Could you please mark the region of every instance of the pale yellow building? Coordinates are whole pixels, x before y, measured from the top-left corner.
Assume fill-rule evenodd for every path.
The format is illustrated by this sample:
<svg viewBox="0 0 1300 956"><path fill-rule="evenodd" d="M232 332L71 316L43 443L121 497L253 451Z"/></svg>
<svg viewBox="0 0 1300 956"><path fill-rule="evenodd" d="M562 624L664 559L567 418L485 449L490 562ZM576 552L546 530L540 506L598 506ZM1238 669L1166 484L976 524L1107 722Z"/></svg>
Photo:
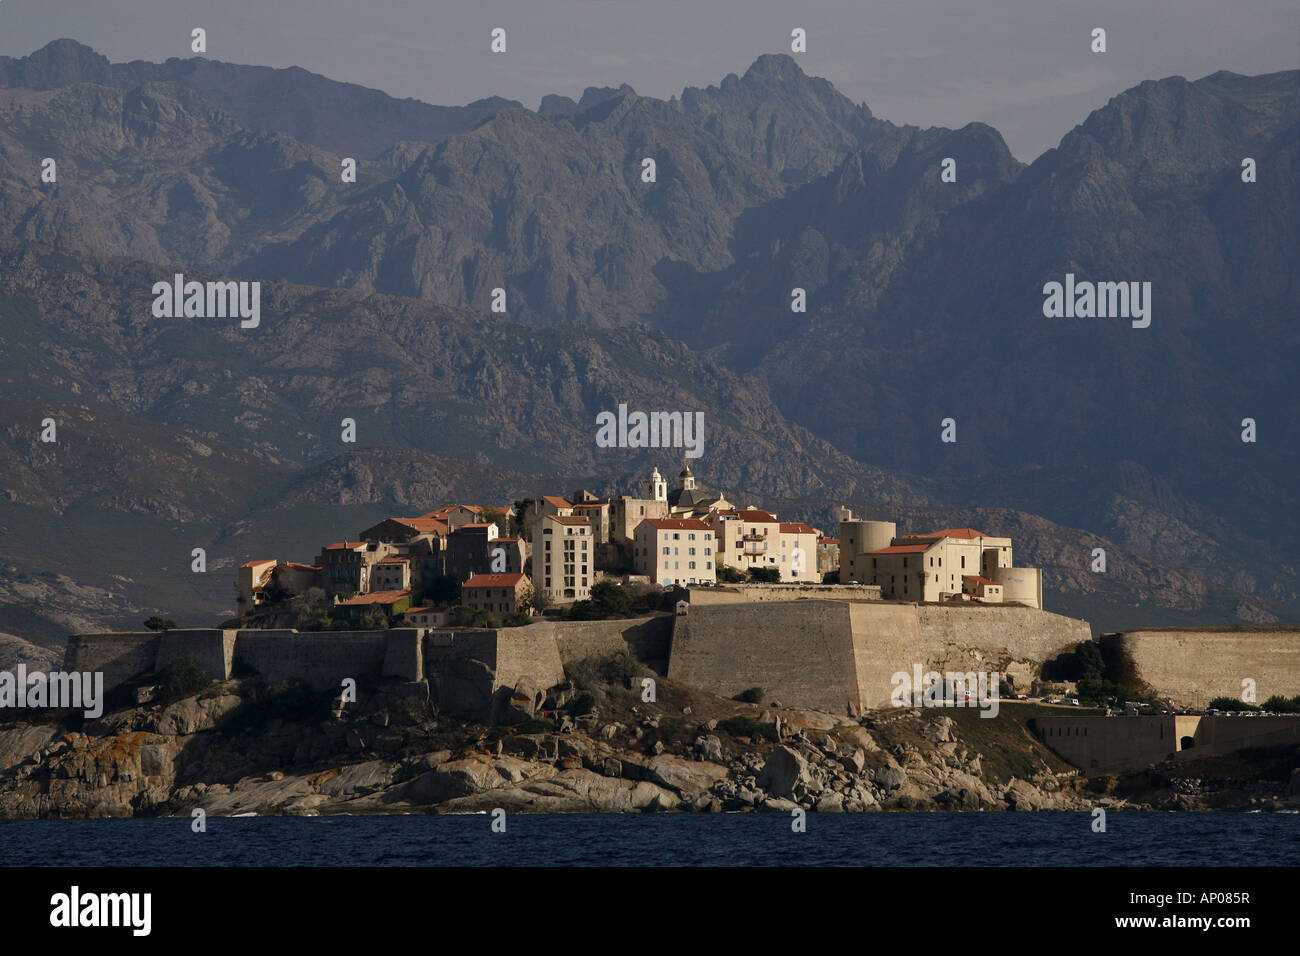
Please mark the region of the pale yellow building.
<svg viewBox="0 0 1300 956"><path fill-rule="evenodd" d="M715 535L709 524L697 518L653 518L642 521L635 530L633 541L633 562L637 573L648 577L656 583L665 586L710 583L716 581Z"/></svg>
<svg viewBox="0 0 1300 956"><path fill-rule="evenodd" d="M542 517L535 530L532 551L532 578L535 588L556 603L567 603L588 598L595 575L595 542L591 524L588 518L570 515L549 514Z"/></svg>

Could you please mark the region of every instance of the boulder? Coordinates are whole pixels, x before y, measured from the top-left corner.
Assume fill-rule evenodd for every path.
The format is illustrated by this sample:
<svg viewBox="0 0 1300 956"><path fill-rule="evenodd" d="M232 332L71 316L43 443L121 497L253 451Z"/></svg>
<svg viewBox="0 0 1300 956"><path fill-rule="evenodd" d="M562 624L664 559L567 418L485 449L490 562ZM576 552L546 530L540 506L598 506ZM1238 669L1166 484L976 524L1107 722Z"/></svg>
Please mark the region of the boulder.
<svg viewBox="0 0 1300 956"><path fill-rule="evenodd" d="M808 765L806 759L796 750L784 744L776 747L759 773L757 779L757 785L773 797L788 798L793 795L796 784L808 783Z"/></svg>

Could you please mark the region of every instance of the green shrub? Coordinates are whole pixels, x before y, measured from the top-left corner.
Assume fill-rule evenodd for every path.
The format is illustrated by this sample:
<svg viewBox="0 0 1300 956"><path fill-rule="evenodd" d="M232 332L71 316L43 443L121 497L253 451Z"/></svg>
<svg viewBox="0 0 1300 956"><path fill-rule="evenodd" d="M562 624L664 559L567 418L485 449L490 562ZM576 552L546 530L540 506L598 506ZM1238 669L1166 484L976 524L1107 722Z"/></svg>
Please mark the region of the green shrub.
<svg viewBox="0 0 1300 956"><path fill-rule="evenodd" d="M1280 695L1274 695L1267 699L1263 706L1264 710L1276 713L1300 713L1300 695L1291 698L1287 698Z"/></svg>
<svg viewBox="0 0 1300 956"><path fill-rule="evenodd" d="M645 673L645 668L624 649L611 654L602 656L591 656L565 665L565 677L581 689L590 690L608 684L618 684L626 686L628 682Z"/></svg>
<svg viewBox="0 0 1300 956"><path fill-rule="evenodd" d="M170 703L194 695L212 683L212 679L199 662L191 657L183 657L175 660L164 667L158 674L157 697L161 703Z"/></svg>

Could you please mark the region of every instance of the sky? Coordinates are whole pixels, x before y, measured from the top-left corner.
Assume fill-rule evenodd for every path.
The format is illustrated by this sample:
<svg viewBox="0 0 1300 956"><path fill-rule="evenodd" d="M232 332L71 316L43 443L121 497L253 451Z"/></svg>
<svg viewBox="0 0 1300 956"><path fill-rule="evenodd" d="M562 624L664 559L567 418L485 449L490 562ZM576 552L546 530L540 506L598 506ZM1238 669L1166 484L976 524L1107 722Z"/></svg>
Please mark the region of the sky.
<svg viewBox="0 0 1300 956"><path fill-rule="evenodd" d="M790 32L798 26L807 32L807 52L795 55L804 72L827 78L843 93L893 123L958 127L977 120L998 128L1019 160L1031 161L1111 97L1147 79L1178 75L1193 79L1221 70L1256 74L1300 67L1300 5L1294 0L992 0L882 0L476 0L456 3L411 0L0 0L0 55L24 56L55 38L72 37L116 61L190 56L190 30L204 27L211 59L278 67L295 65L330 77L441 105L457 105L496 94L535 108L547 92L579 97L586 86L632 85L640 94L667 98L687 86L717 85L727 73L742 74L760 53L790 51ZM489 52L490 32L497 26L506 29L507 52ZM1106 29L1107 53L1091 52L1091 32Z"/></svg>

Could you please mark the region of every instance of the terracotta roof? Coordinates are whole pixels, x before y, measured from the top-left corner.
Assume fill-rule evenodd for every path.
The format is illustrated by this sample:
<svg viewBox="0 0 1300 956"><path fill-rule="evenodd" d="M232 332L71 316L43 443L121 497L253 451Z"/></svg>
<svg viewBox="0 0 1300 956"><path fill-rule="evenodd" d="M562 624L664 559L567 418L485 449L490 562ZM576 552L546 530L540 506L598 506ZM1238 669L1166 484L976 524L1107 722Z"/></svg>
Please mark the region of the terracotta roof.
<svg viewBox="0 0 1300 956"><path fill-rule="evenodd" d="M457 526L456 531L466 528L485 528L494 526L494 522L467 522Z"/></svg>
<svg viewBox="0 0 1300 956"><path fill-rule="evenodd" d="M712 527L702 520L694 518L669 518L667 519L647 519L642 523L647 523L658 530L702 530L708 532L713 531Z"/></svg>
<svg viewBox="0 0 1300 956"><path fill-rule="evenodd" d="M330 544L325 546L323 550L355 550L359 548L365 547L365 542L352 542L344 541Z"/></svg>
<svg viewBox="0 0 1300 956"><path fill-rule="evenodd" d="M828 537L823 536L818 538L818 542L828 544L832 543L836 544L840 543L838 538Z"/></svg>
<svg viewBox="0 0 1300 956"><path fill-rule="evenodd" d="M986 585L999 586L997 582L980 575L963 575L963 581L969 581Z"/></svg>
<svg viewBox="0 0 1300 956"><path fill-rule="evenodd" d="M501 574L474 574L461 586L462 590L466 589L486 587L514 587L526 576L520 573L510 574Z"/></svg>
<svg viewBox="0 0 1300 956"><path fill-rule="evenodd" d="M422 533L446 533L448 529L446 522L438 518L422 517L403 517L390 519L413 528Z"/></svg>
<svg viewBox="0 0 1300 956"><path fill-rule="evenodd" d="M340 605L348 605L353 606L375 604L390 604L411 596L413 592L409 590L396 590L378 591L356 596L339 602Z"/></svg>
<svg viewBox="0 0 1300 956"><path fill-rule="evenodd" d="M872 555L880 555L922 553L934 546L938 541L927 541L923 543L900 545L893 546L866 553Z"/></svg>
<svg viewBox="0 0 1300 956"><path fill-rule="evenodd" d="M449 608L438 606L422 606L409 608L404 613L408 615L419 613L429 613L433 612L440 613L445 613Z"/></svg>
<svg viewBox="0 0 1300 956"><path fill-rule="evenodd" d="M401 562L409 562L411 559L409 555L402 555L394 554L381 559L376 564L383 564Z"/></svg>
<svg viewBox="0 0 1300 956"><path fill-rule="evenodd" d="M806 524L798 522L793 522L789 523L780 523L780 533L787 534L816 534L816 530L810 526Z"/></svg>
<svg viewBox="0 0 1300 956"><path fill-rule="evenodd" d="M521 539L518 537L499 537L493 540L500 542L509 542L514 543L519 541Z"/></svg>
<svg viewBox="0 0 1300 956"><path fill-rule="evenodd" d="M554 496L543 496L543 500L554 506L562 508L571 508L574 506L568 500L562 497Z"/></svg>
<svg viewBox="0 0 1300 956"><path fill-rule="evenodd" d="M566 525L577 525L590 526L590 520L584 516L569 516L547 515L545 519L553 520Z"/></svg>
<svg viewBox="0 0 1300 956"><path fill-rule="evenodd" d="M754 523L775 523L777 520L776 515L769 512L757 509L744 509L737 512L738 517L742 520Z"/></svg>
<svg viewBox="0 0 1300 956"><path fill-rule="evenodd" d="M323 570L321 566L310 565L294 562L286 562L281 565L298 570L307 570L316 571Z"/></svg>
<svg viewBox="0 0 1300 956"><path fill-rule="evenodd" d="M275 564L277 559L256 559L244 563L239 567L244 568L250 568L259 565L268 563Z"/></svg>
<svg viewBox="0 0 1300 956"><path fill-rule="evenodd" d="M598 502L596 503L583 503L573 505L574 509L597 509L607 507L607 502Z"/></svg>
<svg viewBox="0 0 1300 956"><path fill-rule="evenodd" d="M943 537L961 539L969 539L985 537L983 533L971 528L950 528L934 532L924 537Z"/></svg>

